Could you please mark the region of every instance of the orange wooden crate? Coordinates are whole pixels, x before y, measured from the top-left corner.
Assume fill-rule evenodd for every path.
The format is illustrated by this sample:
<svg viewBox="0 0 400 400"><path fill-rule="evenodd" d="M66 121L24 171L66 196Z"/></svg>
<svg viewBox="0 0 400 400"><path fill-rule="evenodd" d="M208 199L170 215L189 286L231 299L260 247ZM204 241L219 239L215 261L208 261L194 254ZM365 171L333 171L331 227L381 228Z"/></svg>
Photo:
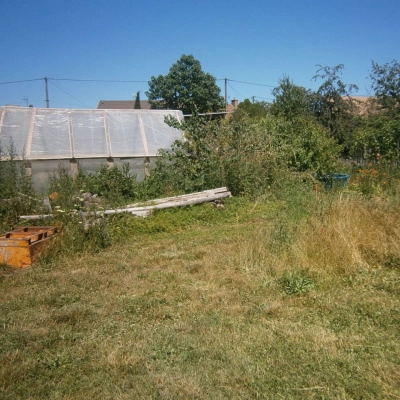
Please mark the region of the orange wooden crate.
<svg viewBox="0 0 400 400"><path fill-rule="evenodd" d="M54 237L58 230L58 228L53 226L33 226L31 227L20 227L15 229L0 236L0 263L6 264L18 268L23 268L31 266L38 258L42 250L49 244L49 240Z"/></svg>

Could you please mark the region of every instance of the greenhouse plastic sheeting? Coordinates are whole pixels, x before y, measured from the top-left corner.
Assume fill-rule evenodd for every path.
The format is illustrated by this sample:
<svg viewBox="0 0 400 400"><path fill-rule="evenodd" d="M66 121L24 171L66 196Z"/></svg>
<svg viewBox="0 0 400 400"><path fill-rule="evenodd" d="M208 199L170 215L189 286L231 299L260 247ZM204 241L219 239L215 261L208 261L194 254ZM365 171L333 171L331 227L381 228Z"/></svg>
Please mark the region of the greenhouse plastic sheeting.
<svg viewBox="0 0 400 400"><path fill-rule="evenodd" d="M27 160L38 160L107 157L153 157L157 155L159 149L169 149L174 141L182 138L182 133L178 130L167 125L164 121L165 115L170 115L182 121L183 117L181 111L169 110L130 110L98 109L88 110L24 108L24 107L6 106L0 108L0 144L4 154L12 148L16 155Z"/></svg>

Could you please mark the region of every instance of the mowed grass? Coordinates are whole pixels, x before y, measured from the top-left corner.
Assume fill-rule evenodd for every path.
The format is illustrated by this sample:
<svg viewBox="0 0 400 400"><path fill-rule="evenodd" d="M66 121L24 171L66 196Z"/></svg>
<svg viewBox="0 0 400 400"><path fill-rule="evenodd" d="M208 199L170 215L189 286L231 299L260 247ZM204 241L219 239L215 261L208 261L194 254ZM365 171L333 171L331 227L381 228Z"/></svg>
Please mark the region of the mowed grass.
<svg viewBox="0 0 400 400"><path fill-rule="evenodd" d="M0 275L0 398L5 399L360 399L400 399L400 206L395 200L367 199L344 194L275 201L267 199L257 202L229 198L223 210L204 205L159 212L145 220L123 217L119 223L122 229L120 242L99 253L51 257L27 270L21 271L2 267Z"/></svg>

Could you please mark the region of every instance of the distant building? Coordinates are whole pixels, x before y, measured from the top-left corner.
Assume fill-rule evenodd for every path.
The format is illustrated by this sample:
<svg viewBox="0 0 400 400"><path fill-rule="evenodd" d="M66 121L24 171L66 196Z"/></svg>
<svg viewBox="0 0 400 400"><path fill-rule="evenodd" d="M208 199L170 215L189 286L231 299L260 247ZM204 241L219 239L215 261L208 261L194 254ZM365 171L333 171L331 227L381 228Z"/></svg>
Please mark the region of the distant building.
<svg viewBox="0 0 400 400"><path fill-rule="evenodd" d="M135 104L135 100L100 100L98 104L97 109L134 109ZM140 100L141 109L146 110L152 109L151 108L151 104L146 100Z"/></svg>
<svg viewBox="0 0 400 400"><path fill-rule="evenodd" d="M238 100L234 98L231 102L231 104L227 103L226 106L226 112L232 112L236 110L238 106L239 102Z"/></svg>
<svg viewBox="0 0 400 400"><path fill-rule="evenodd" d="M134 109L135 100L100 100L98 104L97 109ZM199 115L209 115L213 117L211 118L216 118L227 115L233 112L237 109L239 102L237 99L232 99L231 103L227 103L226 106L225 111L214 112L206 113L202 113ZM141 108L143 110L148 110L152 109L149 101L145 100L140 100ZM191 115L185 115L185 117L191 117Z"/></svg>
<svg viewBox="0 0 400 400"><path fill-rule="evenodd" d="M348 100L350 97L355 107L355 111L360 115L365 116L368 114L372 113L376 113L379 109L378 105L376 101L376 98L372 96L356 96L352 95L354 96L344 96L343 99Z"/></svg>

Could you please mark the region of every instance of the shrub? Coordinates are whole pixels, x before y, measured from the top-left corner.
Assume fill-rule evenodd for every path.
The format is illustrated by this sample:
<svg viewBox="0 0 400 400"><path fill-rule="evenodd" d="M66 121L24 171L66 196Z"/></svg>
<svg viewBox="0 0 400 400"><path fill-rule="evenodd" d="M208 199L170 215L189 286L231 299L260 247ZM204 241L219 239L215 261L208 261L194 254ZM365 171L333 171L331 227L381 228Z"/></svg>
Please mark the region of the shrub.
<svg viewBox="0 0 400 400"><path fill-rule="evenodd" d="M83 185L86 191L99 195L106 201L112 204L119 205L127 202L128 201L137 199L137 193L138 193L136 177L130 171L129 163L123 163L122 165L110 167L106 165L102 165L98 171L94 174L87 175L83 175Z"/></svg>
<svg viewBox="0 0 400 400"><path fill-rule="evenodd" d="M269 116L261 120L253 120L242 113L227 121L206 121L196 117L180 125L175 119L167 122L185 131L185 140L175 142L170 151L162 151L156 166L147 182L148 187L158 188L160 192L192 192L219 186L227 186L234 195L249 195L253 197L261 195L270 189L271 185L280 180L290 172L307 173L315 172L320 174L333 172L340 148L333 139L329 138L322 127L309 118L300 118L294 121L288 121L277 117Z"/></svg>
<svg viewBox="0 0 400 400"><path fill-rule="evenodd" d="M26 175L24 163L16 153L12 145L5 151L0 147L0 225L1 231L7 231L13 228L19 221L19 216L25 214L30 213L39 208L40 203L34 192L32 185L31 177Z"/></svg>
<svg viewBox="0 0 400 400"><path fill-rule="evenodd" d="M68 253L72 253L84 251L96 251L104 248L111 244L111 242L102 213L102 207L96 204L94 208L88 209L82 196L84 190L88 185L87 183L90 178L81 171L76 178L72 177L70 173L64 166L60 165L54 173L49 176L49 188L50 196L53 208L53 218L47 222L62 227L62 234L58 243L58 247L56 251L64 251Z"/></svg>
<svg viewBox="0 0 400 400"><path fill-rule="evenodd" d="M368 196L378 196L386 194L395 188L393 184L396 172L392 167L393 166L383 164L370 162L366 167L355 167L354 170L349 187L350 190Z"/></svg>

